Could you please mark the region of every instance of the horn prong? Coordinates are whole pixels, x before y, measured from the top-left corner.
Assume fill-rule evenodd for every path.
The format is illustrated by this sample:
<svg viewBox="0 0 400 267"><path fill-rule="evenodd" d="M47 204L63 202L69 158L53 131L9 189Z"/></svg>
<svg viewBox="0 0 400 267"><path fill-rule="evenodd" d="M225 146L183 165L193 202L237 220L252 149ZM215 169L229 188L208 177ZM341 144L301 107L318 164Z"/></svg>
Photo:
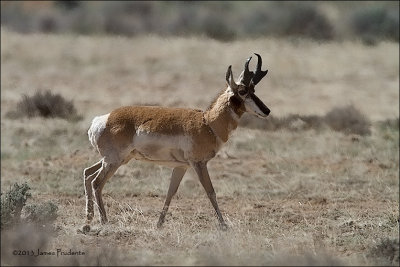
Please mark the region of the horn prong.
<svg viewBox="0 0 400 267"><path fill-rule="evenodd" d="M251 61L252 57L251 55L245 62L244 67L244 69L241 75L240 83L241 81L244 84L248 85L249 81L250 81L254 74L253 72L249 70L249 62Z"/></svg>
<svg viewBox="0 0 400 267"><path fill-rule="evenodd" d="M249 63L252 58L251 56L246 60L244 68L244 77L246 77L250 75L249 67Z"/></svg>
<svg viewBox="0 0 400 267"><path fill-rule="evenodd" d="M262 59L260 55L256 53L253 53L257 56L258 60L256 68L256 70L252 79L253 84L255 85L267 74L268 70L264 71L261 70L262 64Z"/></svg>
<svg viewBox="0 0 400 267"><path fill-rule="evenodd" d="M259 69L261 72L262 63L262 59L260 55L256 53L254 53L257 57L258 59L256 68L257 72Z"/></svg>
<svg viewBox="0 0 400 267"><path fill-rule="evenodd" d="M249 71L249 63L252 58L251 56L246 60L245 65L245 70Z"/></svg>

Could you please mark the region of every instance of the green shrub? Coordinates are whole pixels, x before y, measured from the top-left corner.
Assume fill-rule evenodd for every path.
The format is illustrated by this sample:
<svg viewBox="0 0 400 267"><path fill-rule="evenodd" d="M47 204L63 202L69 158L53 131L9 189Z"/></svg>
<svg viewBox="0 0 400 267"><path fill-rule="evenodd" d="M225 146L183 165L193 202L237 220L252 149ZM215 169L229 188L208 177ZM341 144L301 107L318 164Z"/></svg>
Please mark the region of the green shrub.
<svg viewBox="0 0 400 267"><path fill-rule="evenodd" d="M32 195L28 192L31 188L25 183L21 185L15 183L8 192L1 194L1 230L11 225L20 221L22 208L25 206L27 199Z"/></svg>
<svg viewBox="0 0 400 267"><path fill-rule="evenodd" d="M21 101L17 103L17 107L15 111L7 113L8 117L14 118L25 117L31 117L40 116L46 118L53 118L57 117L70 120L78 120L82 117L78 115L72 101L65 100L62 96L58 94L54 94L49 91L42 92L38 91L32 96L23 95Z"/></svg>

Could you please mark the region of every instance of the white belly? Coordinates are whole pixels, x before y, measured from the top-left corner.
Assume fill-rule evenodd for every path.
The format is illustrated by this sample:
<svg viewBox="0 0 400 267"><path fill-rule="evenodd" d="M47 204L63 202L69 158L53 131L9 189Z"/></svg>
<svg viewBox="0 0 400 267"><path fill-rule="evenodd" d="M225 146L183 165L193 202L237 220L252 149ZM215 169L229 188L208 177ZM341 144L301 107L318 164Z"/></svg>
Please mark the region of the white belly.
<svg viewBox="0 0 400 267"><path fill-rule="evenodd" d="M144 132L140 132L134 137L133 148L131 151L131 157L132 157L138 160L150 161L158 164L165 165L173 167L185 165L189 164L186 156L188 151L190 151L192 144L191 138L186 136L157 135Z"/></svg>

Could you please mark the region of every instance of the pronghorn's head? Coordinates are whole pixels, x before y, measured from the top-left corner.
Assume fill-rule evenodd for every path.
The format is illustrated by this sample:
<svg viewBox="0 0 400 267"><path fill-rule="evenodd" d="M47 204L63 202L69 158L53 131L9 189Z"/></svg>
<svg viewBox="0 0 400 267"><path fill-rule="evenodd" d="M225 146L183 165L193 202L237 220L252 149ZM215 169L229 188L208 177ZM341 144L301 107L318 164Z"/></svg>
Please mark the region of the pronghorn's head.
<svg viewBox="0 0 400 267"><path fill-rule="evenodd" d="M246 61L243 72L240 75L237 82L234 81L231 66L229 66L226 75L226 80L229 88L232 90L233 94L230 100L236 105L240 105L244 107L246 112L248 112L261 118L265 118L270 114L270 110L255 94L255 87L262 78L267 74L268 70L264 71L261 70L262 62L261 56L255 53L258 58L257 66L255 72L250 71L248 66L251 59L251 57Z"/></svg>

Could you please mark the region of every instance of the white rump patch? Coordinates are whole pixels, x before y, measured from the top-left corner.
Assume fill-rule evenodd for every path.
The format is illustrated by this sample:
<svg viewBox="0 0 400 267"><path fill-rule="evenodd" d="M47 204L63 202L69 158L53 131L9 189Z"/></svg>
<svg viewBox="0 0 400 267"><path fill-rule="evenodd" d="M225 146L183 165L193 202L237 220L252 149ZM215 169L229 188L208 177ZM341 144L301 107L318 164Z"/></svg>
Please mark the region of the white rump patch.
<svg viewBox="0 0 400 267"><path fill-rule="evenodd" d="M92 121L92 123L88 131L88 133L89 139L93 147L97 149L98 150L97 142L99 138L104 130L106 126L107 121L110 114L110 113L100 116L96 116Z"/></svg>

